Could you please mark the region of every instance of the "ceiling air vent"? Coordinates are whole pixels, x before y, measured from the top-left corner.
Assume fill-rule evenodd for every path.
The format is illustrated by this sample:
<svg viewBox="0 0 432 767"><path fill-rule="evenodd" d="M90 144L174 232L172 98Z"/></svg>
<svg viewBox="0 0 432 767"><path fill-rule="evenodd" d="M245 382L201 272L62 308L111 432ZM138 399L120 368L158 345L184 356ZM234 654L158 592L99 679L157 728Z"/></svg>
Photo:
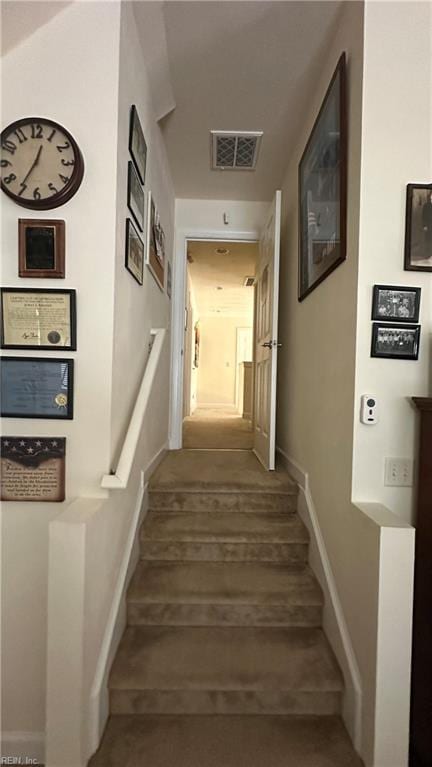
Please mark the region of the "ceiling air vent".
<svg viewBox="0 0 432 767"><path fill-rule="evenodd" d="M250 287L254 285L255 279L255 278L251 276L247 276L244 278L243 285L245 287Z"/></svg>
<svg viewBox="0 0 432 767"><path fill-rule="evenodd" d="M217 170L255 170L263 131L253 132L211 131L212 151L212 168Z"/></svg>

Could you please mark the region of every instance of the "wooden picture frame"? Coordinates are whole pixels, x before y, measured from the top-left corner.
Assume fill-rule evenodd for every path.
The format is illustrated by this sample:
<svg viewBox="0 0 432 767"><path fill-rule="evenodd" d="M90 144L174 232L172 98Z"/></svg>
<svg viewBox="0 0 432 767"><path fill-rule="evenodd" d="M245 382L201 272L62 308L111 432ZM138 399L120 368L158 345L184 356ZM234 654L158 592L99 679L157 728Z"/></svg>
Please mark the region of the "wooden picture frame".
<svg viewBox="0 0 432 767"><path fill-rule="evenodd" d="M0 362L0 390L1 416L12 418L28 418L66 420L73 420L74 359L65 358L23 357L2 356Z"/></svg>
<svg viewBox="0 0 432 767"><path fill-rule="evenodd" d="M129 141L129 151L133 160L141 182L144 186L146 173L147 147L143 131L136 106L132 105L130 112Z"/></svg>
<svg viewBox="0 0 432 767"><path fill-rule="evenodd" d="M409 271L432 272L432 184L423 184L411 183L407 185L406 199L405 237L404 260L404 270Z"/></svg>
<svg viewBox="0 0 432 767"><path fill-rule="evenodd" d="M417 360L419 355L420 335L421 325L397 325L390 323L374 322L372 328L371 357L389 359L412 360Z"/></svg>
<svg viewBox="0 0 432 767"><path fill-rule="evenodd" d="M46 350L55 351L59 349L71 351L75 351L77 347L76 336L76 291L72 289L25 288L5 287L0 289L0 329L1 349Z"/></svg>
<svg viewBox="0 0 432 767"><path fill-rule="evenodd" d="M347 107L346 84L346 54L342 53L338 62L299 164L298 181L299 213L299 256L298 279L298 300L302 301L346 259L347 237Z"/></svg>
<svg viewBox="0 0 432 767"><path fill-rule="evenodd" d="M152 193L148 191L147 212L146 243L146 263L158 286L162 291L164 290L165 272L165 236L160 223L160 218L154 200Z"/></svg>
<svg viewBox="0 0 432 767"><path fill-rule="evenodd" d="M20 278L65 278L65 221L48 219L18 219L19 265L18 272Z"/></svg>
<svg viewBox="0 0 432 767"><path fill-rule="evenodd" d="M138 283L139 285L143 285L144 259L144 244L131 219L127 218L126 223L125 261L125 267Z"/></svg>
<svg viewBox="0 0 432 767"><path fill-rule="evenodd" d="M373 291L372 312L371 319L381 321L401 323L417 323L419 319L421 291L420 287L409 287L386 285L375 285Z"/></svg>
<svg viewBox="0 0 432 767"><path fill-rule="evenodd" d="M128 175L127 198L127 205L140 232L143 232L144 228L145 198L145 194L139 178L138 174L132 161L128 161Z"/></svg>

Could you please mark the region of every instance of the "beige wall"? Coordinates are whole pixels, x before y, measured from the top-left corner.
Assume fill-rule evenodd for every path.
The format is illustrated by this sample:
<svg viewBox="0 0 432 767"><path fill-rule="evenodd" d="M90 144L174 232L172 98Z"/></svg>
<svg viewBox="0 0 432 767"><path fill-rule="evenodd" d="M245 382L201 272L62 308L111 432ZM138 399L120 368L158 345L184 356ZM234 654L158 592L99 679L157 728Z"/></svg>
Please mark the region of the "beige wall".
<svg viewBox="0 0 432 767"><path fill-rule="evenodd" d="M235 406L237 327L251 327L251 316L229 317L204 317L200 318L199 324L200 332L200 356L198 372L198 406L207 406L213 404Z"/></svg>

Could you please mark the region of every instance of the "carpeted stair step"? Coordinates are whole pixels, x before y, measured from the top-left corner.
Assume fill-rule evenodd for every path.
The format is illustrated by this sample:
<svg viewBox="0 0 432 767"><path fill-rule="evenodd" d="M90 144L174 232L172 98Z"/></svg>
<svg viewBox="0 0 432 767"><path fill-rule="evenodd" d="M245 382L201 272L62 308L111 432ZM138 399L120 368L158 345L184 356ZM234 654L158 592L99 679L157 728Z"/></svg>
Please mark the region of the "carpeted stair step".
<svg viewBox="0 0 432 767"><path fill-rule="evenodd" d="M128 595L128 625L173 625L194 626L215 625L238 626L320 626L322 617L322 592L308 566L290 566L272 563L200 562L149 562L141 561L132 580Z"/></svg>
<svg viewBox="0 0 432 767"><path fill-rule="evenodd" d="M307 556L308 536L307 530L297 515L249 513L246 525L244 515L231 512L185 513L171 513L151 512L147 516L140 533L142 559L150 560L219 561L281 561L291 564L304 562Z"/></svg>
<svg viewBox="0 0 432 767"><path fill-rule="evenodd" d="M245 512L283 512L294 513L297 508L297 502L298 488L293 485L292 492L226 492L208 491L204 492L151 490L149 494L149 506L151 510L198 512L216 512L220 511Z"/></svg>
<svg viewBox="0 0 432 767"><path fill-rule="evenodd" d="M142 767L146 765L157 767L352 767L361 767L361 761L354 751L344 726L339 717L239 716L124 716L110 717L100 749L90 762L89 767Z"/></svg>
<svg viewBox="0 0 432 767"><path fill-rule="evenodd" d="M342 681L336 662L321 630L313 628L211 627L135 627L128 627L120 644L110 675L110 709L112 714L296 714L331 715L340 712Z"/></svg>

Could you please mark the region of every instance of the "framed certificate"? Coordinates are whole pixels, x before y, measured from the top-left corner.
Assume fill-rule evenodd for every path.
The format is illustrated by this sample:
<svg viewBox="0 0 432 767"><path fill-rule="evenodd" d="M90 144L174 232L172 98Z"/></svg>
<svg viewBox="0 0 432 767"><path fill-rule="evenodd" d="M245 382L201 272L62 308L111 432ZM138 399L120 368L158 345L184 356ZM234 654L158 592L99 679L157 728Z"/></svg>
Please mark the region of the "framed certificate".
<svg viewBox="0 0 432 767"><path fill-rule="evenodd" d="M0 438L0 500L5 501L52 502L62 502L65 498L65 457L66 439L62 437L49 437L6 436Z"/></svg>
<svg viewBox="0 0 432 767"><path fill-rule="evenodd" d="M73 377L74 361L69 359L34 358L16 357L1 357L0 381L1 399L1 413L2 417L25 418L73 419Z"/></svg>
<svg viewBox="0 0 432 767"><path fill-rule="evenodd" d="M76 350L76 290L65 289L9 288L1 288L1 348L10 349L27 349L50 350L58 349L69 350Z"/></svg>

